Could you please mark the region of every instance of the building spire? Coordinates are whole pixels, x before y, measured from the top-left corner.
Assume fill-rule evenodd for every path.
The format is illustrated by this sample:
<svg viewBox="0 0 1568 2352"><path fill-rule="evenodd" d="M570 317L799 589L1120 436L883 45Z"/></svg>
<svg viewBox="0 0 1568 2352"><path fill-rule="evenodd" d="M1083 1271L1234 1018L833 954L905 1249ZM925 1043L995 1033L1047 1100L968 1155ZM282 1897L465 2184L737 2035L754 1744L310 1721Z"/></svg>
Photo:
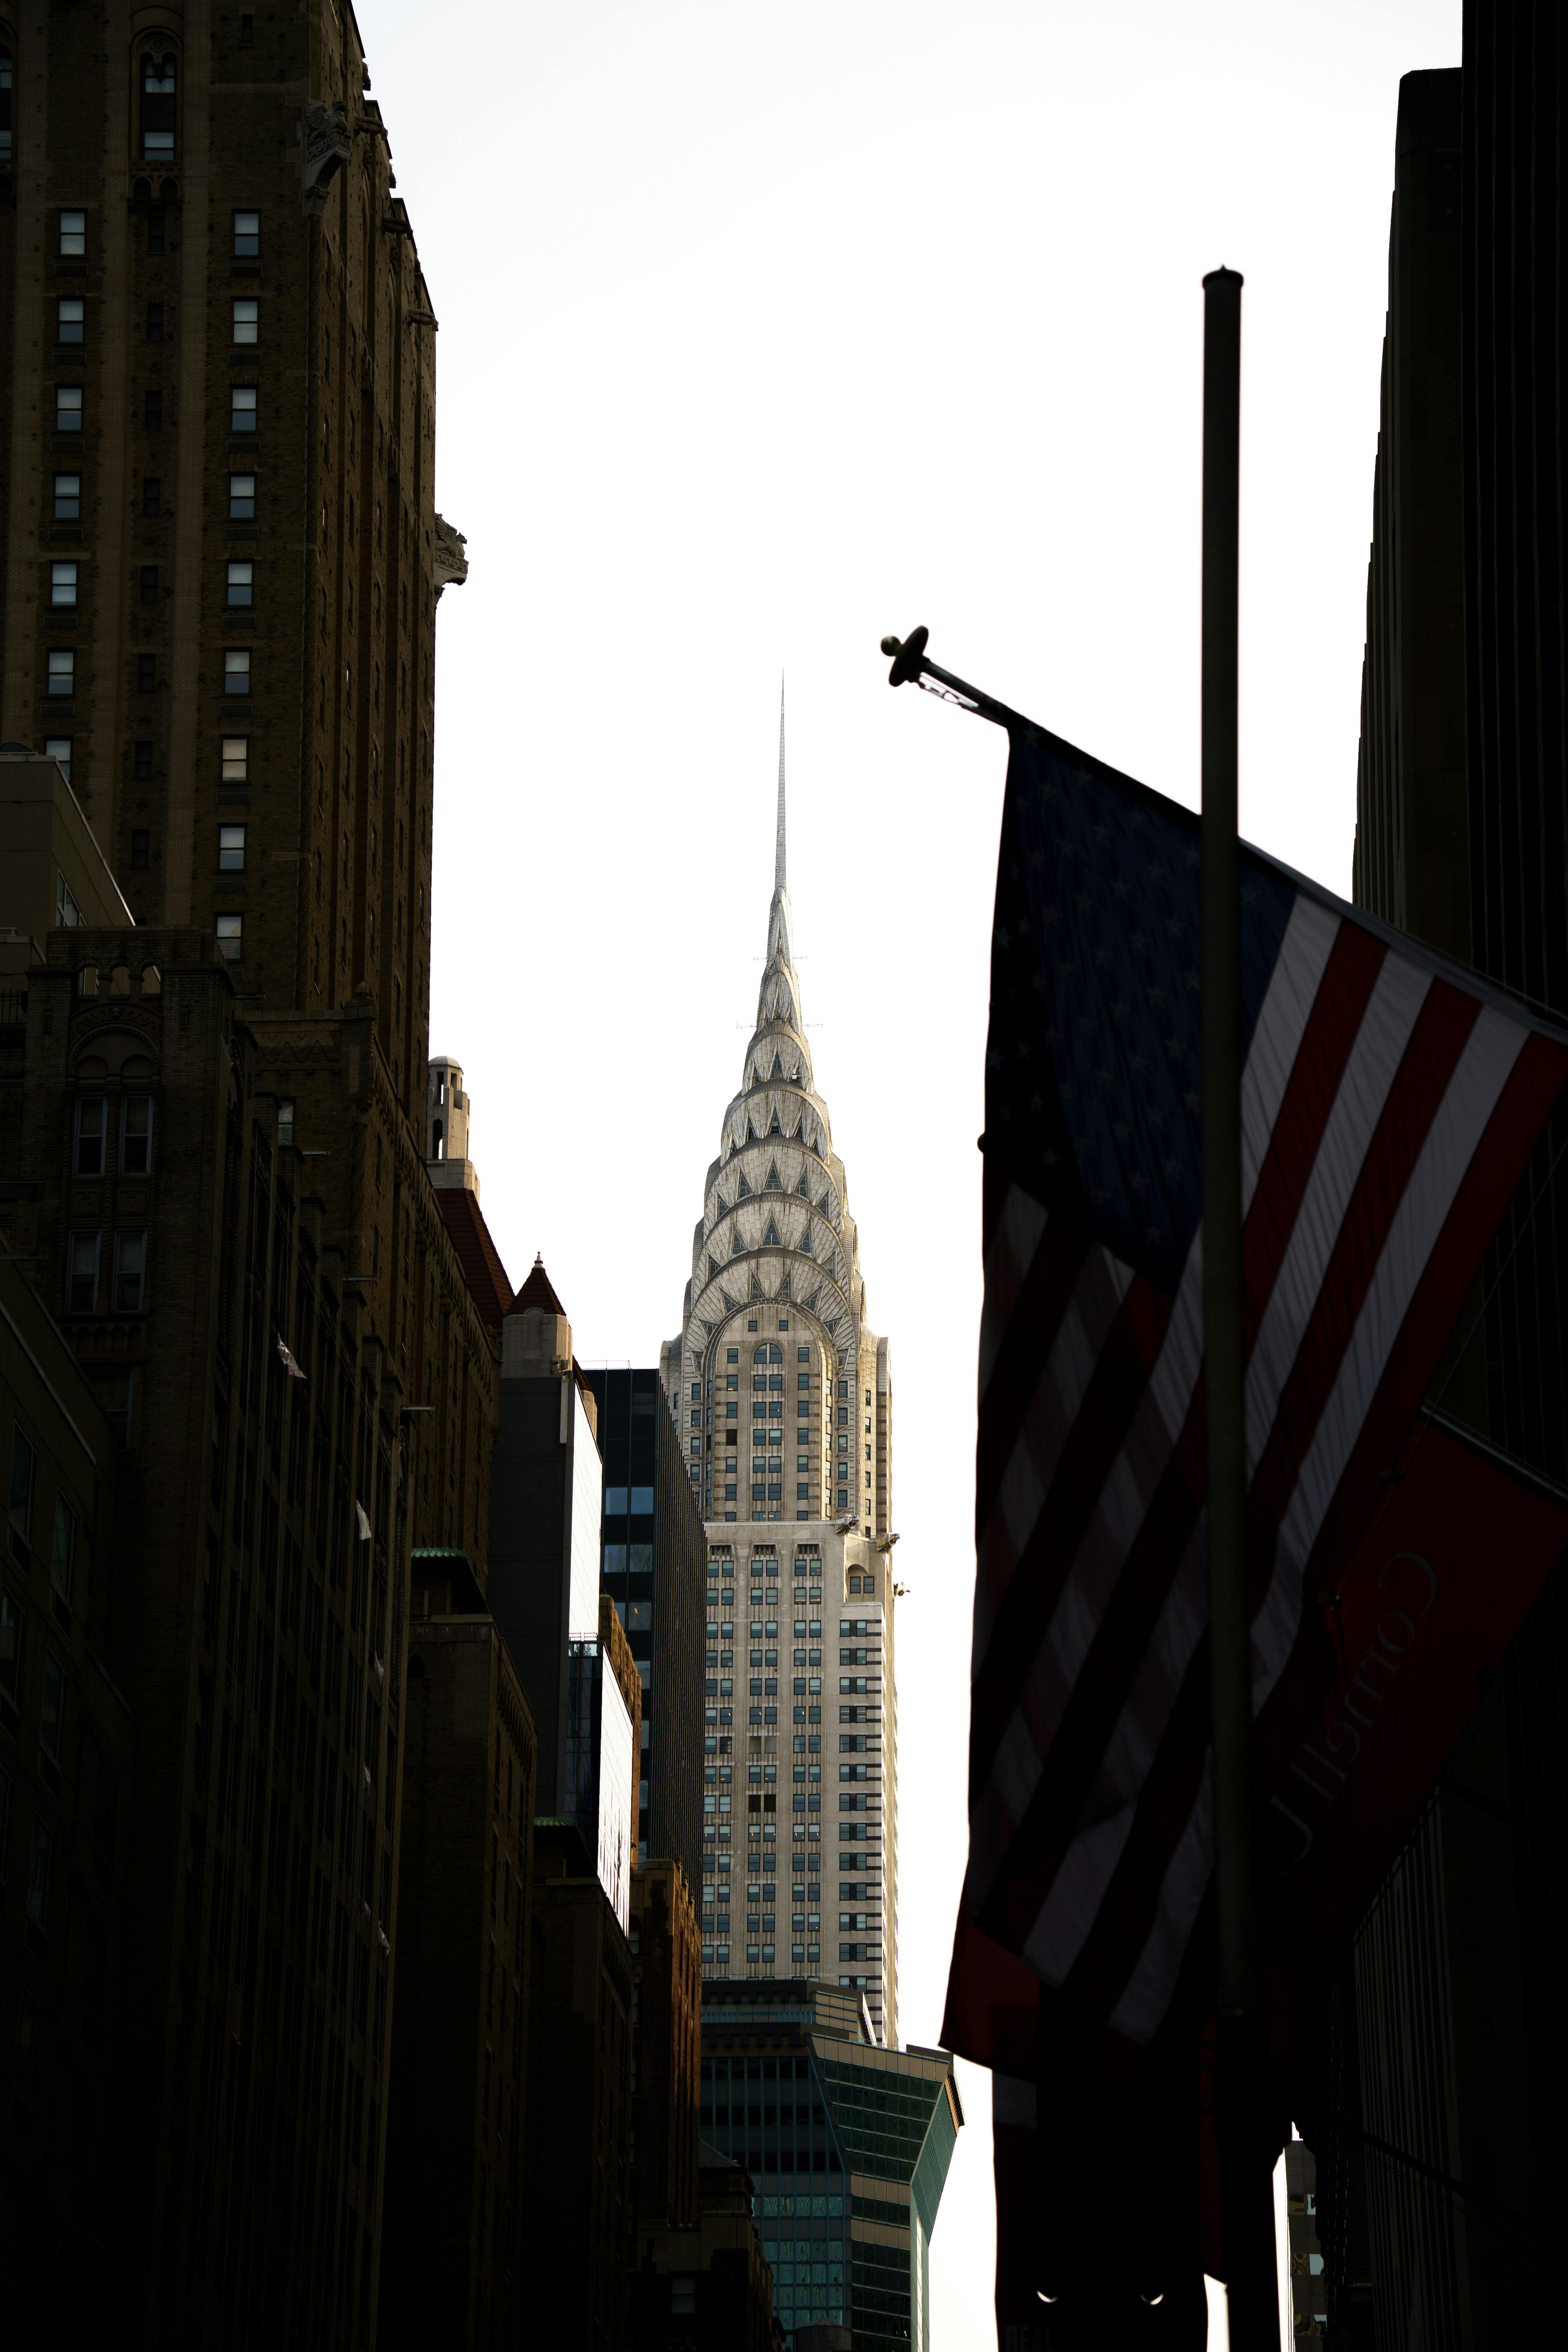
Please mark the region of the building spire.
<svg viewBox="0 0 1568 2352"><path fill-rule="evenodd" d="M775 894L784 892L786 885L784 683L781 672L780 730L775 853Z"/></svg>

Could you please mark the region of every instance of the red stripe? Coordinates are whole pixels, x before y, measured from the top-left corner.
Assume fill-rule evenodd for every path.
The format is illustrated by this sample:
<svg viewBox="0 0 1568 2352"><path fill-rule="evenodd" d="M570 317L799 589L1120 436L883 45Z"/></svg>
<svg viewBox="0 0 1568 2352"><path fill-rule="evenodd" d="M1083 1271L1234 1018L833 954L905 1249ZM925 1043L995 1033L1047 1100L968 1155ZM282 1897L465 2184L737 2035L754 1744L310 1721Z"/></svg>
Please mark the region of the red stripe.
<svg viewBox="0 0 1568 2352"><path fill-rule="evenodd" d="M1331 950L1275 1122L1247 1217L1244 1242L1246 1345L1248 1355L1285 1255L1315 1163L1317 1152L1387 950L1380 941L1356 925L1342 922Z"/></svg>
<svg viewBox="0 0 1568 2352"><path fill-rule="evenodd" d="M980 1412L977 1446L975 1524L977 1539L995 1504L998 1490L1057 1338L1091 1243L1055 1220L1047 1223L1019 1287L1005 1332L995 1352Z"/></svg>
<svg viewBox="0 0 1568 2352"><path fill-rule="evenodd" d="M1396 1213L1479 1013L1479 1001L1439 981L1427 992L1366 1153L1247 1497L1247 1569L1254 1612L1268 1591L1280 1522L1338 1374ZM1184 1760L1170 1759L1171 1787L1159 1787L1157 1767L1140 1793L1137 1822L1075 1968L1075 1980L1100 1984L1108 2005L1113 2004L1152 1930L1155 1898L1195 1794L1209 1733L1206 1640L1190 1659L1172 1721L1186 1724L1194 1752ZM1405 1352L1404 1330L1395 1337L1391 1355ZM1169 1727L1159 1754L1170 1759Z"/></svg>
<svg viewBox="0 0 1568 2352"><path fill-rule="evenodd" d="M979 1916L989 1933L1017 1948L1025 1941L1053 1883L1136 1677L1201 1509L1205 1474L1201 1379L1142 1524L1133 1532L1123 1569L1043 1761L1040 1779ZM1267 1291L1253 1286L1272 1286L1311 1172L1319 1139L1338 1089L1386 950L1354 925L1341 925L1286 1087L1248 1213L1243 1246L1249 1292L1248 1348L1255 1337Z"/></svg>
<svg viewBox="0 0 1568 2352"><path fill-rule="evenodd" d="M1170 1300L1137 1277L1121 1302L1099 1356L1047 1496L995 1616L984 1660L978 1663L972 1693L970 1805L984 1787L1091 1514L1112 1466L1163 1341L1170 1312Z"/></svg>
<svg viewBox="0 0 1568 2352"><path fill-rule="evenodd" d="M1249 1518L1259 1512L1271 1531L1277 1531L1353 1337L1355 1326L1413 1174L1480 1011L1479 1001L1441 981L1428 989L1359 1174L1248 1494ZM1254 1608L1263 1595L1255 1588ZM1395 1336L1394 1352L1405 1343Z"/></svg>

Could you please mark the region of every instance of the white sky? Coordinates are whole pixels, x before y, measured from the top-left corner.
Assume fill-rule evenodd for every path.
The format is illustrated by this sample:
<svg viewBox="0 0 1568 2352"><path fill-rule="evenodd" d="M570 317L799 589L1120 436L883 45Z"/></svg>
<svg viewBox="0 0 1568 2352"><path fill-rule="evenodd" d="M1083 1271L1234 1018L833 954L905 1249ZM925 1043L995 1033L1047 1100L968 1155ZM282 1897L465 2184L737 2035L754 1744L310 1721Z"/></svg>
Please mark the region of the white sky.
<svg viewBox="0 0 1568 2352"><path fill-rule="evenodd" d="M848 1176L873 1322L894 1344L900 1613L901 2024L907 2040L936 2040L963 1853L983 1051L1003 738L913 691L889 692L879 637L929 623L934 657L1153 786L1196 803L1202 273L1223 261L1244 271L1242 798L1248 837L1347 892L1394 124L1400 73L1459 60L1460 0L1084 0L476 1L442 21L413 0L360 0L362 28L440 325L437 506L468 538L471 579L440 605L432 1045L465 1063L485 1211L514 1281L542 1250L584 1360L649 1362L678 1327L693 1223L753 1015L770 887L778 673L790 682L790 875L815 1066ZM986 2077L963 2069L963 2133L932 2249L933 2338L941 2352L990 2352L993 2241Z"/></svg>

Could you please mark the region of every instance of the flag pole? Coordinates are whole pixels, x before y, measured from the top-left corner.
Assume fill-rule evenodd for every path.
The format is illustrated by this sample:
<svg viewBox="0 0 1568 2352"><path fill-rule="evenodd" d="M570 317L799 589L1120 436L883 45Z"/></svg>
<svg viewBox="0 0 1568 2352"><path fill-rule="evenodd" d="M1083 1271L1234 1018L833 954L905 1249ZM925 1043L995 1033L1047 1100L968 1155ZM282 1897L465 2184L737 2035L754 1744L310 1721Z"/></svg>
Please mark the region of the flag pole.
<svg viewBox="0 0 1568 2352"><path fill-rule="evenodd" d="M1241 275L1225 268L1205 276L1203 442L1201 927L1204 1312L1207 1475L1206 1509L1218 1980L1222 2225L1233 2352L1261 2352L1279 2338L1271 2192L1258 2118L1259 2039L1253 1887L1253 1776L1249 1616L1245 1559L1246 1474L1241 1193L1239 883L1237 800L1238 547Z"/></svg>

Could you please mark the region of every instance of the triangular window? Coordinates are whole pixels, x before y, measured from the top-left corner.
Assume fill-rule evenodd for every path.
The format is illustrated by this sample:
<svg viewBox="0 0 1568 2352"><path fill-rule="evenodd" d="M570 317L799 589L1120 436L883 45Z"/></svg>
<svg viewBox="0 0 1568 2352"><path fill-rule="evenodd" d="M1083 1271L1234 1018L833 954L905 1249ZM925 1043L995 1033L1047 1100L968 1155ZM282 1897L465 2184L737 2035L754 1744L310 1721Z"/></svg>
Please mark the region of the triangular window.
<svg viewBox="0 0 1568 2352"><path fill-rule="evenodd" d="M763 1188L765 1192L778 1192L784 1191L776 1161L771 1162Z"/></svg>
<svg viewBox="0 0 1568 2352"><path fill-rule="evenodd" d="M783 1245L776 1221L771 1214L764 1232L763 1240L763 1246L782 1247Z"/></svg>
<svg viewBox="0 0 1568 2352"><path fill-rule="evenodd" d="M801 1197L810 1200L808 1179L804 1169L798 1183L793 1190Z"/></svg>
<svg viewBox="0 0 1568 2352"><path fill-rule="evenodd" d="M731 1258L743 1255L746 1250L738 1227L732 1233L731 1248Z"/></svg>
<svg viewBox="0 0 1568 2352"><path fill-rule="evenodd" d="M769 1135L783 1135L783 1130L777 1109L775 1106L767 1131Z"/></svg>
<svg viewBox="0 0 1568 2352"><path fill-rule="evenodd" d="M716 1278L720 1270L719 1264L710 1253L708 1258L707 1278L710 1281Z"/></svg>
<svg viewBox="0 0 1568 2352"><path fill-rule="evenodd" d="M784 1075L782 1062L782 1056L776 1049L771 1076L775 1078L782 1078Z"/></svg>
<svg viewBox="0 0 1568 2352"><path fill-rule="evenodd" d="M737 1201L750 1197L752 1193L752 1189L743 1171L742 1171L739 1178L737 1195Z"/></svg>

